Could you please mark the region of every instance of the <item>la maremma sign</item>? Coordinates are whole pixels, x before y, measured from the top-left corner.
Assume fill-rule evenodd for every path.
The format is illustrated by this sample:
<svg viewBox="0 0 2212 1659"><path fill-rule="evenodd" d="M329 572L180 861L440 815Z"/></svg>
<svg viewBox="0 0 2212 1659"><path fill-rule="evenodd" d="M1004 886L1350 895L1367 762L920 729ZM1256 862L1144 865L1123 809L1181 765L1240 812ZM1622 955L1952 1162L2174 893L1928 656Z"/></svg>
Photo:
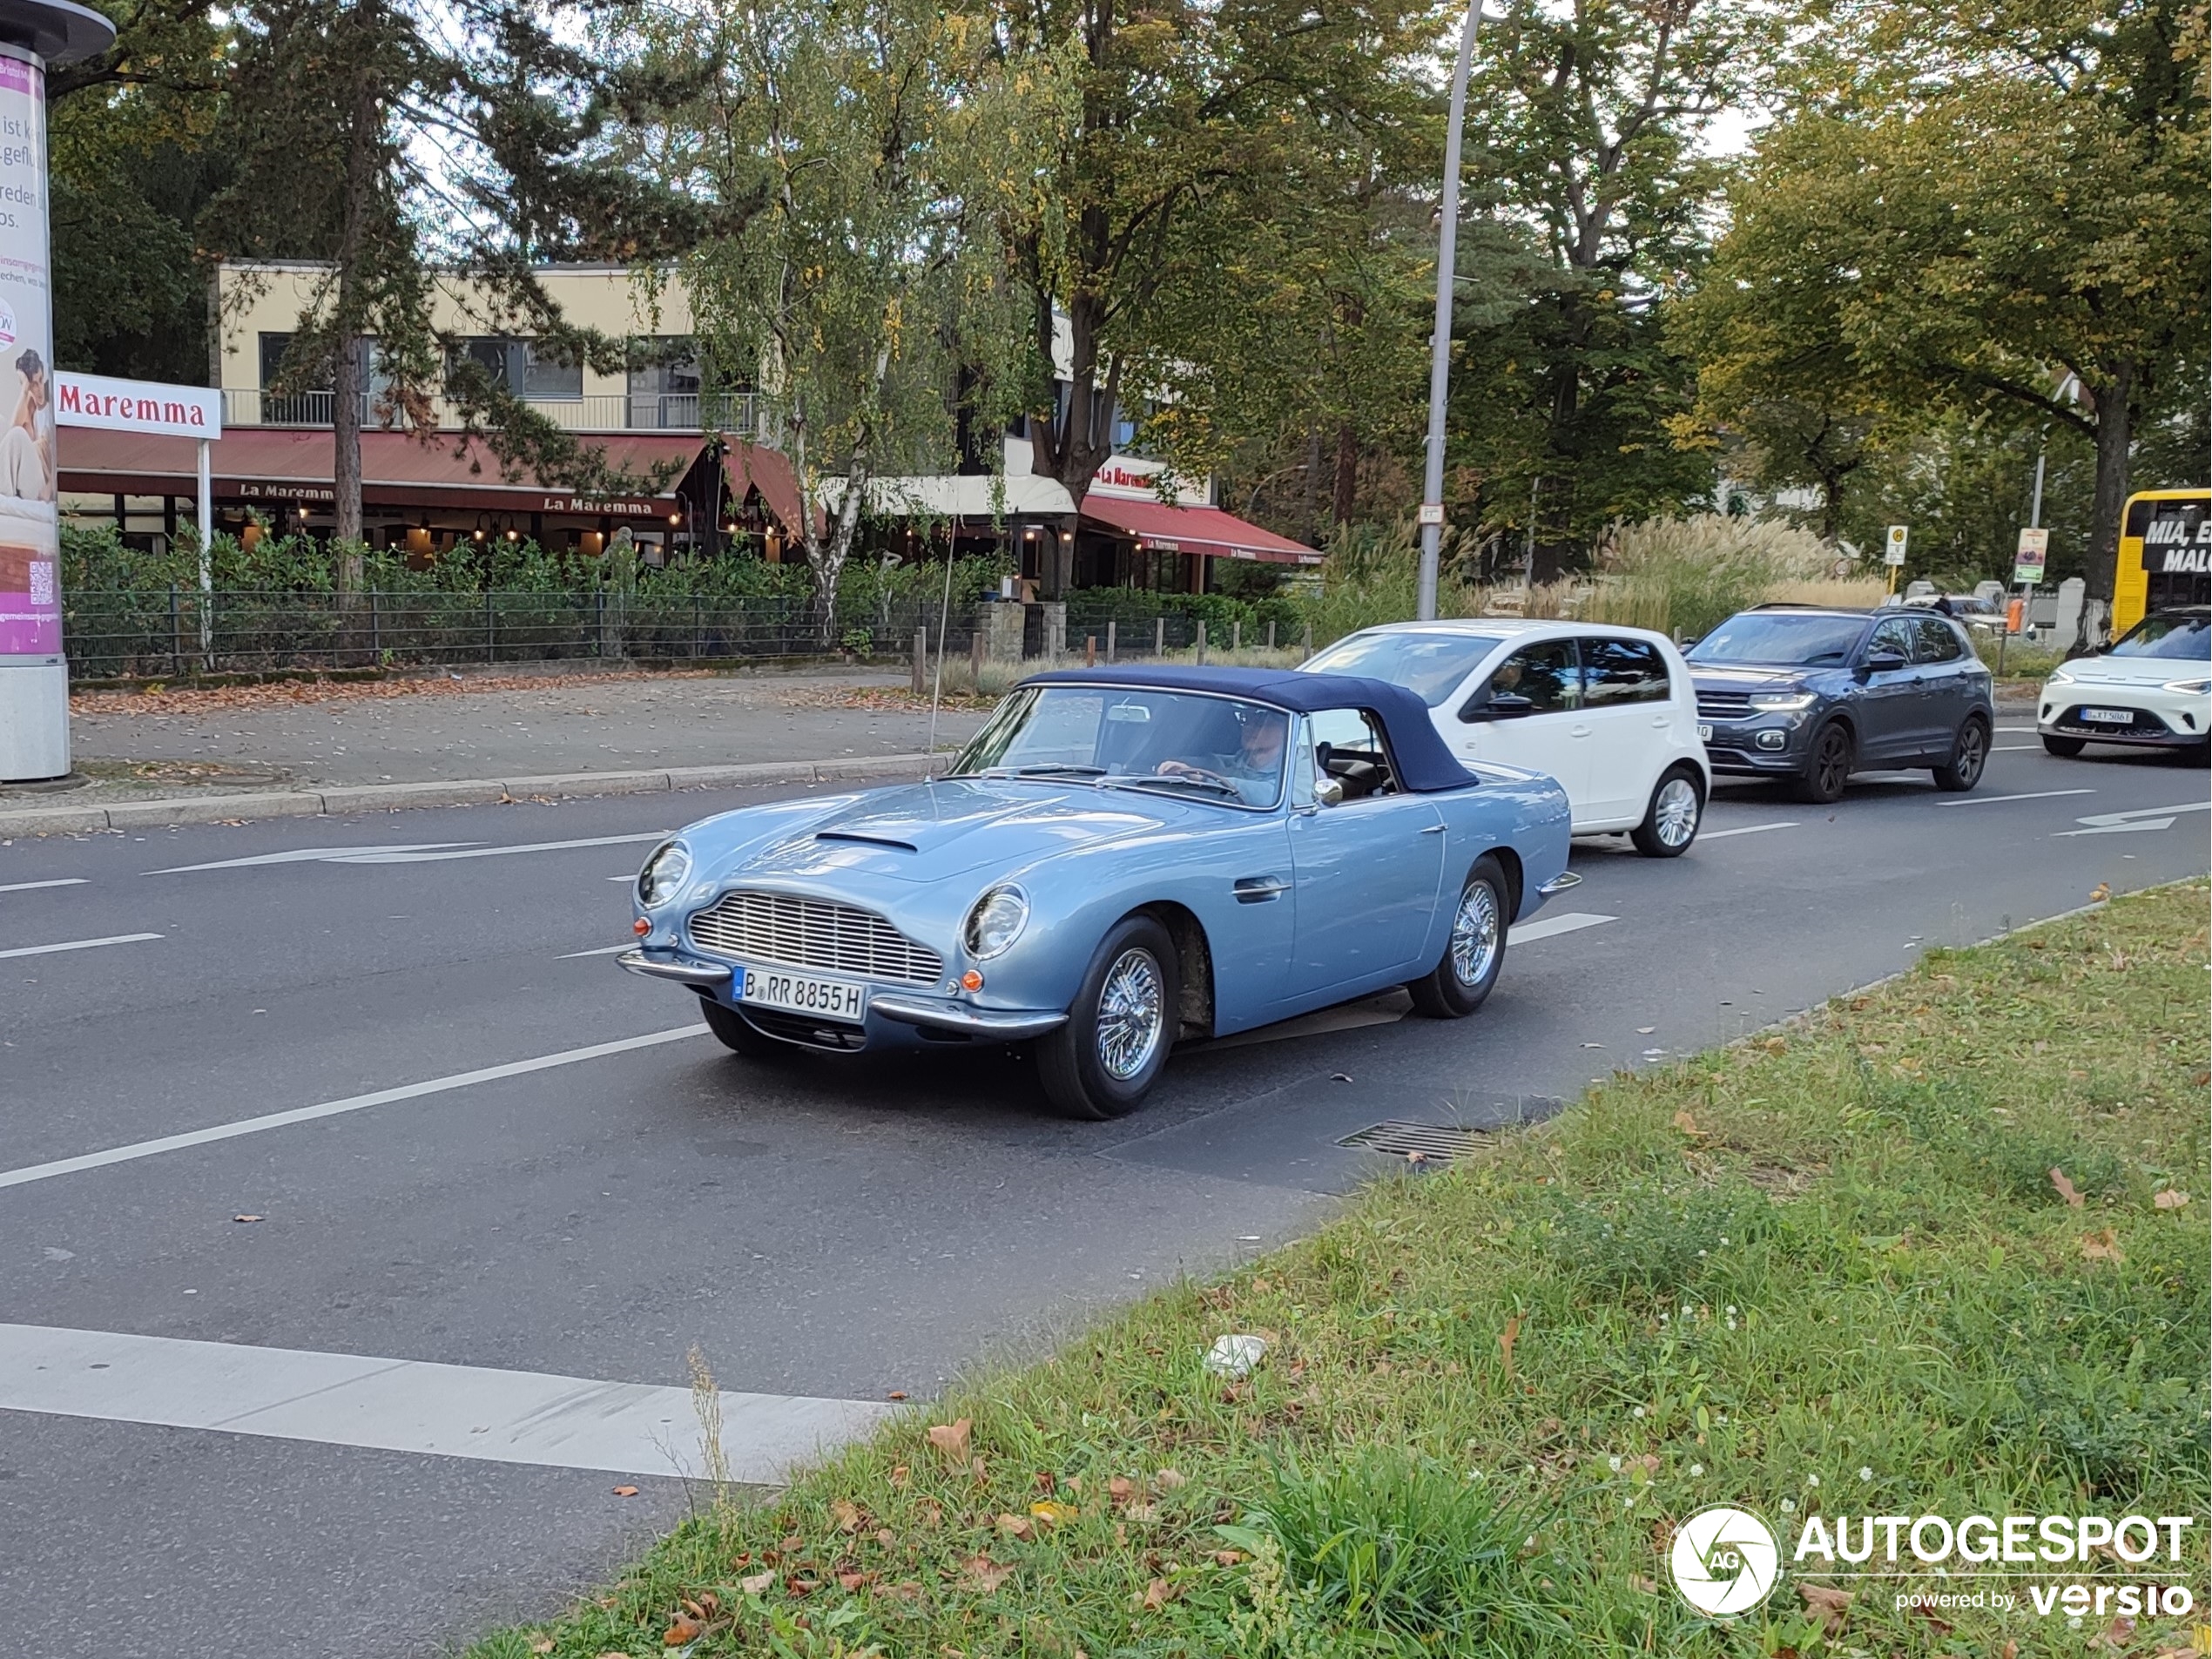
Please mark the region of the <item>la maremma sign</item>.
<svg viewBox="0 0 2212 1659"><path fill-rule="evenodd" d="M213 388L141 382L63 371L56 374L55 419L58 424L202 439L219 438L221 431L221 394Z"/></svg>

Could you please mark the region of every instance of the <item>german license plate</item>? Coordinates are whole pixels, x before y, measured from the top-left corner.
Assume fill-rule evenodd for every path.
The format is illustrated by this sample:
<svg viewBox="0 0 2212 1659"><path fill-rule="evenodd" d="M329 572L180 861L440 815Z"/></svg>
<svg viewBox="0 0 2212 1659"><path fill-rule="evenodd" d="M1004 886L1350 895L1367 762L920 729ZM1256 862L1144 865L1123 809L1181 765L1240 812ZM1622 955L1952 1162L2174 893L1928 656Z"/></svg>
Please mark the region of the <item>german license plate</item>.
<svg viewBox="0 0 2212 1659"><path fill-rule="evenodd" d="M741 1000L748 1003L798 1013L819 1015L858 1023L866 1014L867 988L850 982L775 970L744 968Z"/></svg>
<svg viewBox="0 0 2212 1659"><path fill-rule="evenodd" d="M1696 736L1701 742L1710 742L1713 735L1713 727L1709 724L1701 723L1696 725Z"/></svg>
<svg viewBox="0 0 2212 1659"><path fill-rule="evenodd" d="M2134 718L2132 711L2103 708L2084 707L2081 711L2081 717L2085 721L2096 724L2132 725Z"/></svg>

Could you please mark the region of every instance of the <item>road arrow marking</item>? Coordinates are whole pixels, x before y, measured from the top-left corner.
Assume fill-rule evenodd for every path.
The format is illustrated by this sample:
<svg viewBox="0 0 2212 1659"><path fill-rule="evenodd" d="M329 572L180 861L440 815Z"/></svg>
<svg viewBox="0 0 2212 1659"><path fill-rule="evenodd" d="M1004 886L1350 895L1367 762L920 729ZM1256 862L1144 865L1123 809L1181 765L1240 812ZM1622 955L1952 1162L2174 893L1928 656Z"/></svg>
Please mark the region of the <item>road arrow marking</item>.
<svg viewBox="0 0 2212 1659"><path fill-rule="evenodd" d="M2052 839L2091 835L2163 830L2171 827L2183 813L2212 811L2212 800L2202 800L2170 806L2088 815L2076 819L2076 822L2087 827L2055 833Z"/></svg>

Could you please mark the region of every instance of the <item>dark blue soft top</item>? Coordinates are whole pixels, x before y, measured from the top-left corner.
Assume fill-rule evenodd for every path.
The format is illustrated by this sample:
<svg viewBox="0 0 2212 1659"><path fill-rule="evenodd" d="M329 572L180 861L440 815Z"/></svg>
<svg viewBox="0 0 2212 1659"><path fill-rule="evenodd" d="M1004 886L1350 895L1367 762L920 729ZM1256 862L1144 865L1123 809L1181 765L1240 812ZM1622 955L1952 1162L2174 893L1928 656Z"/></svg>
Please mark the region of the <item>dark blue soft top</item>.
<svg viewBox="0 0 2212 1659"><path fill-rule="evenodd" d="M1246 698L1291 711L1309 713L1349 707L1370 711L1382 720L1402 787L1423 793L1467 787L1480 781L1462 767L1434 729L1426 705L1410 690L1372 678L1268 669L1170 667L1107 667L1058 671L1029 677L1022 685L1093 685L1177 691L1198 691Z"/></svg>

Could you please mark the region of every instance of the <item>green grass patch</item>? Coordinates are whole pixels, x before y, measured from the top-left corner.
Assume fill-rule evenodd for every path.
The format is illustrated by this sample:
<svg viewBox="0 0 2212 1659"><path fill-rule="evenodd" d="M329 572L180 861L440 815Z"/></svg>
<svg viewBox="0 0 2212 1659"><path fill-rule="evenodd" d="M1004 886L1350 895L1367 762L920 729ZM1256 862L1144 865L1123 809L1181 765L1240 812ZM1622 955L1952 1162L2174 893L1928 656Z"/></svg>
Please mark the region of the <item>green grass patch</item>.
<svg viewBox="0 0 2212 1659"><path fill-rule="evenodd" d="M1041 1365L979 1380L763 1501L711 1501L612 1588L547 1626L491 1636L474 1659L660 1654L1109 1656L1687 1654L1978 1655L2154 1651L2187 1642L2176 1621L2069 1630L2064 1617L1957 1613L1951 1626L1893 1611L1889 1581L1818 1619L1791 1579L1761 1612L1729 1625L1693 1616L1665 1585L1673 1523L1711 1502L1750 1504L1792 1541L1808 1514L2193 1514L2201 1569L2207 1448L2207 887L2164 888L1974 949L1931 952L1912 973L1773 1034L1600 1087L1563 1116L1451 1172L1372 1186L1325 1231L1225 1280L1155 1295ZM1247 1379L1210 1375L1201 1356L1228 1332L1259 1333L1271 1345Z"/></svg>

